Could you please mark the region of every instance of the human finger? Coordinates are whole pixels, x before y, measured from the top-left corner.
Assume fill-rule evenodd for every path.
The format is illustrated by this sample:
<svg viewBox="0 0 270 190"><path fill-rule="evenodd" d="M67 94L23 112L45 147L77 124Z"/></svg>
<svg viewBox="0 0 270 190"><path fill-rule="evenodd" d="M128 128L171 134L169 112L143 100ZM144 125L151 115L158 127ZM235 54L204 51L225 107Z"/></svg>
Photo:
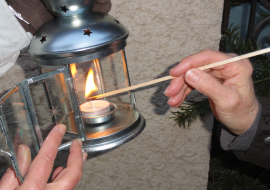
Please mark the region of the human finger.
<svg viewBox="0 0 270 190"><path fill-rule="evenodd" d="M44 142L38 154L34 160L33 161L31 165L28 173L23 184L23 185L29 187L35 187L39 189L42 189L47 183L47 181L51 173L55 158L58 151L58 148L61 143L61 142L66 130L66 126L61 124L59 124L54 127Z"/></svg>
<svg viewBox="0 0 270 190"><path fill-rule="evenodd" d="M15 189L19 186L19 182L16 176L15 172L12 167L9 167L6 171L6 172L1 179L0 184L0 189L2 190L6 190Z"/></svg>
<svg viewBox="0 0 270 190"><path fill-rule="evenodd" d="M171 80L170 84L165 91L164 94L169 97L172 97L179 93L183 87L185 83L183 76L182 76L175 78Z"/></svg>
<svg viewBox="0 0 270 190"><path fill-rule="evenodd" d="M56 169L55 170L53 173L52 177L51 181L52 179L52 183L59 174L60 173L65 169L65 168L61 166L62 167L59 167Z"/></svg>
<svg viewBox="0 0 270 190"><path fill-rule="evenodd" d="M170 71L170 75L176 77L178 77L182 75L187 71L192 68L197 68L201 66L220 61L230 58L232 56L223 53L212 50L202 50L202 51L196 54L191 55L181 60L181 62Z"/></svg>
<svg viewBox="0 0 270 190"><path fill-rule="evenodd" d="M25 145L19 145L18 149L17 158L18 163L20 170L22 176L24 177L28 171L29 168L31 163L31 153L29 147Z"/></svg>
<svg viewBox="0 0 270 190"><path fill-rule="evenodd" d="M184 100L186 96L184 95L186 95L185 92L188 87L186 84L184 86L178 94L172 97L170 97L167 103L172 107L174 107L180 103L183 98Z"/></svg>
<svg viewBox="0 0 270 190"><path fill-rule="evenodd" d="M222 104L222 102L225 103L224 99L225 100L226 100L229 94L233 93L230 89L223 85L215 78L209 74L202 71L198 69L192 69L185 73L185 81L191 86L196 89L200 92L212 99L215 104Z"/></svg>
<svg viewBox="0 0 270 190"><path fill-rule="evenodd" d="M193 89L189 87L188 87L184 93L183 98L181 99L179 103L173 106L170 106L176 108L177 108L181 106L185 100L187 96Z"/></svg>
<svg viewBox="0 0 270 190"><path fill-rule="evenodd" d="M25 145L19 145L17 155L17 159L19 167L22 177L24 177L27 172L29 167L31 163L31 155L29 147L28 147ZM14 170L10 167L11 168L8 168L6 172L3 176L0 182L0 189L14 189L18 187L19 186L19 182Z"/></svg>
<svg viewBox="0 0 270 190"><path fill-rule="evenodd" d="M79 181L81 179L82 173L83 162L85 158L85 153L82 152L82 141L80 140L74 140L71 145L70 150L70 154L67 161L67 167L55 178L53 183L49 184L49 185L53 190L54 188L61 189L73 189Z"/></svg>

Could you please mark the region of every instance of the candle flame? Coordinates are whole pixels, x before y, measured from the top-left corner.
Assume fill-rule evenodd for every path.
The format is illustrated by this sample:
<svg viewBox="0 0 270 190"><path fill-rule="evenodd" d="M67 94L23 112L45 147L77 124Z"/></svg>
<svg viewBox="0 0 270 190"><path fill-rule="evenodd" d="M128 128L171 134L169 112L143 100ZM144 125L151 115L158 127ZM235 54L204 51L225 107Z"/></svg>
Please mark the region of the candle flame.
<svg viewBox="0 0 270 190"><path fill-rule="evenodd" d="M85 93L85 98L89 97L90 95L91 94L95 91L99 90L98 89L94 82L94 76L93 69L91 68L88 73L86 84Z"/></svg>
<svg viewBox="0 0 270 190"><path fill-rule="evenodd" d="M76 77L75 76L77 73L76 64L74 63L72 64L70 64L70 68L72 76L72 77Z"/></svg>

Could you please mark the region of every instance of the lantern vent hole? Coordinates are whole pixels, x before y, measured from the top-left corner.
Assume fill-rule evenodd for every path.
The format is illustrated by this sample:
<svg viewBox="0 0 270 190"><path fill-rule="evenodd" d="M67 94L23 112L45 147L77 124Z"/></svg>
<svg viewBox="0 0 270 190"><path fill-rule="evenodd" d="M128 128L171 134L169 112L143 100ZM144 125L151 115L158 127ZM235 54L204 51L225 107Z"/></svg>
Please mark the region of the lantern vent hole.
<svg viewBox="0 0 270 190"><path fill-rule="evenodd" d="M93 33L89 28L85 30L82 31L84 31L84 35L88 35L90 38L90 34Z"/></svg>
<svg viewBox="0 0 270 190"><path fill-rule="evenodd" d="M62 11L66 13L69 9L66 8L66 6L62 6L64 7L60 6L61 11Z"/></svg>
<svg viewBox="0 0 270 190"><path fill-rule="evenodd" d="M40 40L43 45L44 40L45 42L46 40L46 36L42 36L41 40Z"/></svg>

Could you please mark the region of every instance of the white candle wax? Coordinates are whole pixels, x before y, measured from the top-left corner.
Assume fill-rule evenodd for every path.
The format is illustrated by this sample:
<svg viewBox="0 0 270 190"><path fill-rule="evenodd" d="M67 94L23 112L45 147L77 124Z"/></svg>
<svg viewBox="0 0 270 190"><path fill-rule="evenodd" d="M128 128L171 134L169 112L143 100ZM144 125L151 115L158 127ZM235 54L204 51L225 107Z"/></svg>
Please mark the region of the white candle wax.
<svg viewBox="0 0 270 190"><path fill-rule="evenodd" d="M83 117L93 117L102 115L106 114L110 112L110 103L108 101L102 100L92 100L94 101L87 102L81 105L80 104L80 109Z"/></svg>

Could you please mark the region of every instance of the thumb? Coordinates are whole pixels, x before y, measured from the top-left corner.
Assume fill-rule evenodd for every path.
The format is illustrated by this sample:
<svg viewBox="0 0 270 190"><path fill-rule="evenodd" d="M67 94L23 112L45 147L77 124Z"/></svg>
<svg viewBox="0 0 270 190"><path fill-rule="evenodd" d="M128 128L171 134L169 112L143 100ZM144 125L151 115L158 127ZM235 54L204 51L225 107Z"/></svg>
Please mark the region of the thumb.
<svg viewBox="0 0 270 190"><path fill-rule="evenodd" d="M225 98L227 93L225 87L215 78L209 74L205 72L198 69L192 69L188 71L187 71L185 75L185 81L191 86L197 90L210 98L215 102L216 102L217 104L218 100Z"/></svg>
<svg viewBox="0 0 270 190"><path fill-rule="evenodd" d="M25 176L31 163L31 153L29 148L25 145L19 145L17 155L17 159L21 173L23 177ZM11 168L9 168L3 176L0 181L0 188L1 190L6 189L6 190L15 189L20 185L15 173L13 169Z"/></svg>
<svg viewBox="0 0 270 190"><path fill-rule="evenodd" d="M28 171L29 168L31 163L31 153L29 147L25 145L19 145L18 149L17 158L18 163L20 170L22 176L24 177Z"/></svg>

